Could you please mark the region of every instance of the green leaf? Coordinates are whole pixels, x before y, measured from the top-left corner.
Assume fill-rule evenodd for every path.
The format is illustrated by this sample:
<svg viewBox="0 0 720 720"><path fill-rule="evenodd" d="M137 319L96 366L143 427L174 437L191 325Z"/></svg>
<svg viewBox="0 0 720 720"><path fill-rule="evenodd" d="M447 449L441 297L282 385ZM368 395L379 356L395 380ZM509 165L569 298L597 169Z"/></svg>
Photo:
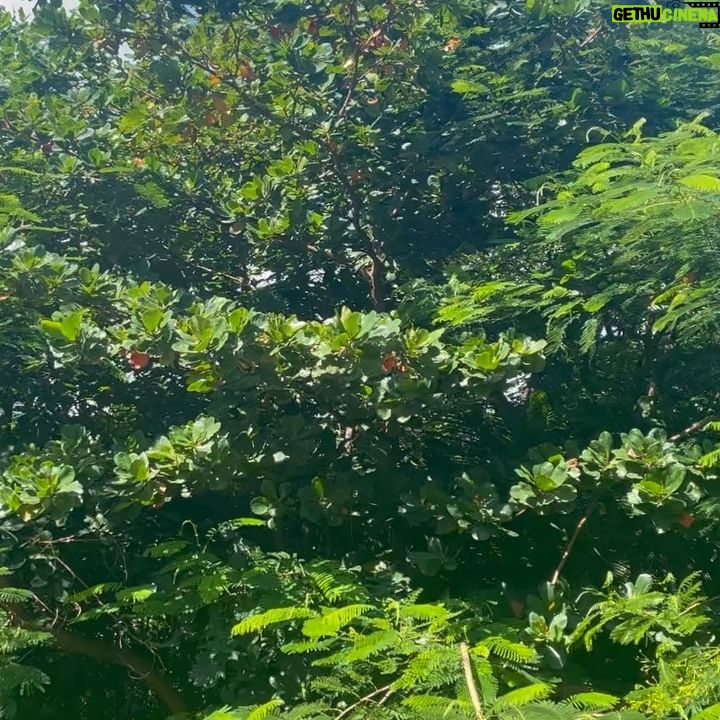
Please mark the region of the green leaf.
<svg viewBox="0 0 720 720"><path fill-rule="evenodd" d="M343 328L349 337L353 339L359 335L361 327L361 317L360 313L350 311L347 307L343 307L340 314L340 320Z"/></svg>
<svg viewBox="0 0 720 720"><path fill-rule="evenodd" d="M157 330L164 317L164 312L159 308L153 308L142 313L142 322L144 327L148 332L153 333Z"/></svg>
<svg viewBox="0 0 720 720"><path fill-rule="evenodd" d="M573 695L569 699L569 703L581 709L596 710L607 710L611 709L619 702L619 698L609 694L597 692L585 692Z"/></svg>
<svg viewBox="0 0 720 720"><path fill-rule="evenodd" d="M45 320L40 321L41 327L49 334L59 339L63 339L70 342L74 342L77 339L82 322L83 316L83 312L74 312L63 317L61 321Z"/></svg>
<svg viewBox="0 0 720 720"><path fill-rule="evenodd" d="M695 714L692 716L693 720L720 720L720 703L708 707Z"/></svg>
<svg viewBox="0 0 720 720"><path fill-rule="evenodd" d="M311 617L313 614L309 609L298 607L286 607L284 608L275 608L258 614L252 615L246 618L232 627L231 632L233 636L260 632L265 629L273 625Z"/></svg>
<svg viewBox="0 0 720 720"><path fill-rule="evenodd" d="M703 174L697 174L681 178L678 182L684 185L703 192L716 193L720 192L720 178L714 176Z"/></svg>
<svg viewBox="0 0 720 720"><path fill-rule="evenodd" d="M475 94L488 92L489 90L486 86L481 83L475 81L464 79L457 79L451 82L451 87L454 92L461 94Z"/></svg>
<svg viewBox="0 0 720 720"><path fill-rule="evenodd" d="M267 720L275 710L281 708L285 703L279 699L274 699L253 709L247 716L246 720Z"/></svg>
<svg viewBox="0 0 720 720"><path fill-rule="evenodd" d="M365 604L355 604L329 611L321 616L312 618L308 620L303 624L302 631L305 636L314 639L333 635L346 625L352 622L363 615L373 611L373 606Z"/></svg>
<svg viewBox="0 0 720 720"><path fill-rule="evenodd" d="M119 603L128 603L133 604L142 603L154 595L158 591L154 585L146 585L132 588L127 588L117 592L116 596Z"/></svg>
<svg viewBox="0 0 720 720"><path fill-rule="evenodd" d="M250 503L250 508L253 513L257 515L263 516L268 514L272 508L271 504L266 498L258 496L252 499Z"/></svg>
<svg viewBox="0 0 720 720"><path fill-rule="evenodd" d="M258 518L248 518L239 518L228 521L228 524L233 527L267 527L267 522ZM258 514L264 514L263 512Z"/></svg>
<svg viewBox="0 0 720 720"><path fill-rule="evenodd" d="M508 692L497 698L492 709L499 710L523 706L535 701L546 698L552 693L553 687L545 683L535 683Z"/></svg>

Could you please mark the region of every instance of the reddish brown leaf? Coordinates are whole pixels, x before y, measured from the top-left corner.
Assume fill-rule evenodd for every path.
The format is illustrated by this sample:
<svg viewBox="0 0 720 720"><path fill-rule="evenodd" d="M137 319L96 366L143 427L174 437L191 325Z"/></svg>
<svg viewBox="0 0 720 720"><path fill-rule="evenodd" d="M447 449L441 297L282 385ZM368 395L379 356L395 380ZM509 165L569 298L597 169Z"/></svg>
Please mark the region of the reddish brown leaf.
<svg viewBox="0 0 720 720"><path fill-rule="evenodd" d="M689 528L693 525L694 521L694 516L688 513L683 513L678 517L678 521L684 528Z"/></svg>
<svg viewBox="0 0 720 720"><path fill-rule="evenodd" d="M128 357L130 366L134 370L139 370L143 369L149 365L150 361L150 357L147 353L135 351L131 351Z"/></svg>
<svg viewBox="0 0 720 720"><path fill-rule="evenodd" d="M444 52L453 52L459 47L462 42L460 38L456 37L451 37L446 43L443 48Z"/></svg>
<svg viewBox="0 0 720 720"><path fill-rule="evenodd" d="M383 356L382 363L382 368L383 372L388 373L392 372L395 368L397 363L397 359L395 353L387 353Z"/></svg>
<svg viewBox="0 0 720 720"><path fill-rule="evenodd" d="M252 80L256 77L253 68L247 63L241 63L238 69L238 76L242 79L248 81Z"/></svg>

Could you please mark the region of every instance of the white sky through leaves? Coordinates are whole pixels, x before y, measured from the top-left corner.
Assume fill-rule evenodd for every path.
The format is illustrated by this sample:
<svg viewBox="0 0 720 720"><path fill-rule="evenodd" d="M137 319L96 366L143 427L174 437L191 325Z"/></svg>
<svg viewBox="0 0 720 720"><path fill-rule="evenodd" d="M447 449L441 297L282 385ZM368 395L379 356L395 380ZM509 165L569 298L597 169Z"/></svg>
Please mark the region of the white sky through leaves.
<svg viewBox="0 0 720 720"><path fill-rule="evenodd" d="M26 13L32 10L32 9L35 4L35 0L0 0L0 8L8 9L14 11L21 9L25 10ZM65 0L64 4L67 8L71 9L77 6L77 0Z"/></svg>

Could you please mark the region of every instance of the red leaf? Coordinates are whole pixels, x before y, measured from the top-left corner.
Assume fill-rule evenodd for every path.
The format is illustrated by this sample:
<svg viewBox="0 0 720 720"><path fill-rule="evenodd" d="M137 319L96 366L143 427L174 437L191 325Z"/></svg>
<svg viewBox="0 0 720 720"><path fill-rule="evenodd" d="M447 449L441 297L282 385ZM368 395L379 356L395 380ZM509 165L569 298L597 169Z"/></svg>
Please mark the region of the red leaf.
<svg viewBox="0 0 720 720"><path fill-rule="evenodd" d="M394 353L386 353L382 360L382 368L383 372L388 373L392 372L396 368L397 364L397 359Z"/></svg>
<svg viewBox="0 0 720 720"><path fill-rule="evenodd" d="M693 525L694 521L694 516L688 513L683 513L678 517L678 521L684 528L689 528Z"/></svg>
<svg viewBox="0 0 720 720"><path fill-rule="evenodd" d="M150 356L146 353L135 351L131 351L128 356L130 365L133 370L140 370L148 366L150 362Z"/></svg>

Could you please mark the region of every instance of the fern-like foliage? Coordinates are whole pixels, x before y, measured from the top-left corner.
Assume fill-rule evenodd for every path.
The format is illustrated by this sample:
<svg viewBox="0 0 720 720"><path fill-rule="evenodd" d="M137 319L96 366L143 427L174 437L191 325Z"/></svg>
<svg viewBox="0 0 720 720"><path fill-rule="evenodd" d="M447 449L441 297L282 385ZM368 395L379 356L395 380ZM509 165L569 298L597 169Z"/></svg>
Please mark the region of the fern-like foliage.
<svg viewBox="0 0 720 720"><path fill-rule="evenodd" d="M342 664L352 664L372 657L387 650L398 642L401 636L393 629L387 629L365 634L358 633L354 636L352 646L330 656L317 660L313 664L317 666L332 666Z"/></svg>
<svg viewBox="0 0 720 720"><path fill-rule="evenodd" d="M471 704L465 701L439 696L417 694L407 698L403 703L404 707L410 709L417 718L424 720L441 720L448 718L455 720L470 720L473 716L473 709Z"/></svg>
<svg viewBox="0 0 720 720"><path fill-rule="evenodd" d="M720 463L720 447L718 447L706 453L699 459L698 463L701 467L706 468L717 467Z"/></svg>
<svg viewBox="0 0 720 720"><path fill-rule="evenodd" d="M24 588L4 587L0 587L0 604L6 604L23 603L32 600L34 596L32 592Z"/></svg>
<svg viewBox="0 0 720 720"><path fill-rule="evenodd" d="M662 718L691 714L697 718L700 712L715 707L720 700L720 649L715 647L692 647L671 658L660 658L657 667L655 681L647 686L631 692L626 699L630 706L644 712L653 717Z"/></svg>
<svg viewBox="0 0 720 720"><path fill-rule="evenodd" d="M458 639L467 633L480 631L481 624L461 620L462 614L439 604L418 604L417 593L409 593L406 597L378 602L353 603L339 607L312 606L282 607L251 615L231 629L234 636L261 632L280 623L304 620L297 638L278 647L283 654L307 656L309 700L322 704L331 701L348 720L416 720L437 718L473 720L475 712ZM534 648L509 636L485 632L483 637L477 637L469 654L475 689L490 717L502 717L511 711L530 706L549 697L553 690L552 685L533 677L531 672L538 666L539 657ZM322 601L363 596L346 583L339 585L323 574L314 572L310 579L321 591ZM268 712L261 720L275 718L278 709L253 709L253 713ZM291 627L282 634L288 639L298 632ZM528 680L518 686L519 670ZM289 713L280 712L281 718L290 718ZM514 673L511 686L508 673Z"/></svg>
<svg viewBox="0 0 720 720"><path fill-rule="evenodd" d="M507 662L519 665L536 664L539 659L535 650L531 647L520 642L515 642L507 638L500 636L492 636L483 640L475 647L473 651L483 656L487 657L491 654Z"/></svg>
<svg viewBox="0 0 720 720"><path fill-rule="evenodd" d="M701 627L711 620L704 611L706 598L701 595L701 585L698 574L692 574L682 581L674 593L653 589L652 577L642 574L634 583L626 582L622 591L611 590L604 599L591 606L573 634L571 643L582 639L587 649L591 649L596 636L605 628L610 628L610 638L622 645L638 644L653 634L661 633L666 640L658 648L658 654L675 649L675 639L691 636ZM669 585L673 578L667 578L663 585Z"/></svg>
<svg viewBox="0 0 720 720"><path fill-rule="evenodd" d="M23 695L33 692L42 692L49 681L48 676L38 669L18 660L18 657L27 655L28 651L49 641L52 637L49 633L27 629L9 624L7 615L0 610L0 717L4 717L3 711L14 706L14 700L17 695ZM26 599L21 593L19 601L14 594L12 602L17 602Z"/></svg>
<svg viewBox="0 0 720 720"><path fill-rule="evenodd" d="M283 608L276 608L257 614L251 615L233 627L231 631L231 635L243 635L260 632L273 625L311 617L314 614L306 608L294 607L287 607Z"/></svg>
<svg viewBox="0 0 720 720"><path fill-rule="evenodd" d="M704 453L697 462L702 468L712 468L720 465L720 445ZM712 420L707 423L702 430L718 433L716 432L720 432L720 421Z"/></svg>
<svg viewBox="0 0 720 720"><path fill-rule="evenodd" d="M343 628L348 625L361 616L366 614L374 609L371 605L365 604L355 604L332 610L326 610L322 615L310 618L303 624L302 631L305 636L312 638L317 638L330 636L334 635Z"/></svg>
<svg viewBox="0 0 720 720"><path fill-rule="evenodd" d="M515 708L548 698L553 693L553 686L546 683L534 683L529 685L510 691L497 698L492 707L495 712L511 708Z"/></svg>
<svg viewBox="0 0 720 720"><path fill-rule="evenodd" d="M307 568L307 573L317 588L322 593L323 599L332 605L341 602L352 603L361 603L368 600L368 594L366 590L349 572L339 569L336 564L329 561L316 561Z"/></svg>
<svg viewBox="0 0 720 720"><path fill-rule="evenodd" d="M278 709L284 705L283 701L279 699L273 699L268 702L254 708L247 716L247 720L268 720L274 713Z"/></svg>
<svg viewBox="0 0 720 720"><path fill-rule="evenodd" d="M394 687L400 690L407 690L421 686L429 690L436 690L454 683L460 678L457 650L453 647L436 646L420 652L411 659L401 676L394 682ZM492 670L488 662L482 666L483 674L492 674Z"/></svg>

